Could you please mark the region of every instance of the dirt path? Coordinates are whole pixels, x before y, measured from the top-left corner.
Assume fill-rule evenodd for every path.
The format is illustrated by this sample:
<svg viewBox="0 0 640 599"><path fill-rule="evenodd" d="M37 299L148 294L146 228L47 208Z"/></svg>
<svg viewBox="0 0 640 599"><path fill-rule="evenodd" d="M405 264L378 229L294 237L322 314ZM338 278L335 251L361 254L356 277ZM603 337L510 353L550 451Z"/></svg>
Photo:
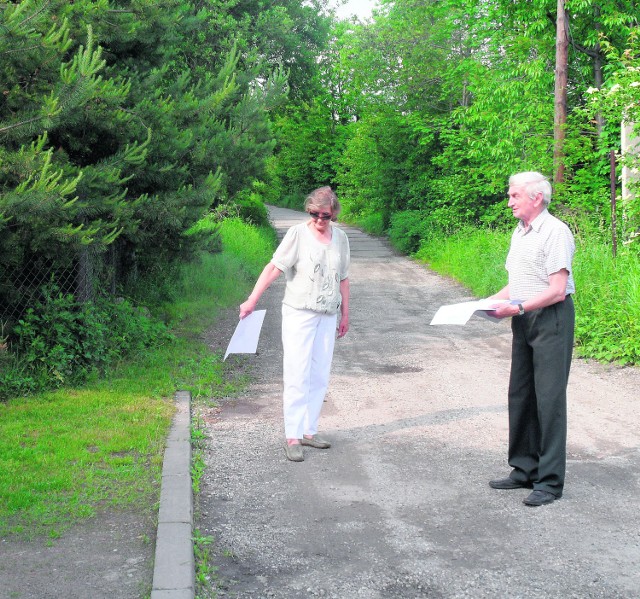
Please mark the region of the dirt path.
<svg viewBox="0 0 640 599"><path fill-rule="evenodd" d="M353 252L351 333L337 343L331 384L320 427L335 444L327 452L306 448L304 463L286 462L282 446L280 317L283 283L279 280L264 296L259 307L268 309L257 356L228 358L252 366L256 380L242 397L224 400L221 409L204 413L210 437L198 528L215 538L221 597L272 598L334 597L339 598L576 597L631 598L640 596L640 517L638 506L640 403L640 370L574 361L569 392L569 460L564 499L540 509L523 506L524 491L492 491L487 480L508 473L506 454L507 431L506 390L509 368L510 329L506 322L496 324L474 317L465 327L429 327L429 321L439 305L472 299L465 290L389 250L382 242L347 227ZM276 208L271 216L282 231L303 215ZM211 346L224 345L230 336L235 310L226 326L210 332Z"/></svg>

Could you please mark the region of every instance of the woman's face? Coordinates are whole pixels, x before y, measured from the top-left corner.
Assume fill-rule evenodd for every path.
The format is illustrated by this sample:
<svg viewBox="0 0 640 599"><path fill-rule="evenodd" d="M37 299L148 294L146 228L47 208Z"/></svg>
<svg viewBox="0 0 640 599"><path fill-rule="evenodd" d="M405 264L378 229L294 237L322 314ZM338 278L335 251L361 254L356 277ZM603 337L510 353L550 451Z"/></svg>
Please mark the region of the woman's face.
<svg viewBox="0 0 640 599"><path fill-rule="evenodd" d="M320 232L324 232L330 225L333 214L330 206L324 206L320 207L311 205L306 209L311 218L312 225Z"/></svg>

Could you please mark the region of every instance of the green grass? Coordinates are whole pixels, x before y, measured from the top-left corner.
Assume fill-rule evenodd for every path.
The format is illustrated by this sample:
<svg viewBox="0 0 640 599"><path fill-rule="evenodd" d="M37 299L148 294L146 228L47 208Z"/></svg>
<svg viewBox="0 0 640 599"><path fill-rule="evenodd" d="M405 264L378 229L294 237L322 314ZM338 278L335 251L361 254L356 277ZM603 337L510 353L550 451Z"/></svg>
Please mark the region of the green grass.
<svg viewBox="0 0 640 599"><path fill-rule="evenodd" d="M268 261L272 251L272 233L234 222L232 230L236 243L222 254L206 256L197 264L185 266L179 300L162 308L171 319L176 338L116 366L106 380L95 380L80 388L67 388L26 398L17 398L0 404L0 537L15 535L22 538L45 536L56 538L69 526L104 509L131 508L148 510L150 515L155 511L159 495L164 444L174 410L173 395L176 390L189 390L195 398L214 398L232 392L240 382L229 377L220 356L210 352L198 335L214 322L220 310L238 303L252 286L255 273Z"/></svg>
<svg viewBox="0 0 640 599"><path fill-rule="evenodd" d="M163 443L172 412L171 402L161 397L155 397L116 385L110 389L103 386L54 392L27 400L14 400L0 406L0 524L0 537L12 532L30 536L45 534L54 536L76 519L94 515L100 505L139 506L155 497L161 469Z"/></svg>
<svg viewBox="0 0 640 599"><path fill-rule="evenodd" d="M607 362L617 362L623 364L640 364L640 258L631 248L622 248L614 259L609 244L595 240L580 246L575 258L576 300L577 313L576 324L576 338L577 348L581 355Z"/></svg>
<svg viewBox="0 0 640 599"><path fill-rule="evenodd" d="M605 362L615 362L623 364L640 364L640 261L636 248L622 247L616 258L612 257L610 244L596 235L576 236L576 252L573 266L576 285L576 350L579 355ZM501 289L507 282L507 274L504 266L511 234L477 229L469 229L449 237L434 237L424 242L415 257L437 272L452 277L467 287L478 297L485 297Z"/></svg>
<svg viewBox="0 0 640 599"><path fill-rule="evenodd" d="M465 285L478 297L485 297L499 291L507 282L507 272L504 267L510 240L510 234L491 230L481 230L469 228L451 236L435 236L424 242L415 256L418 260L426 263L435 271L453 278Z"/></svg>

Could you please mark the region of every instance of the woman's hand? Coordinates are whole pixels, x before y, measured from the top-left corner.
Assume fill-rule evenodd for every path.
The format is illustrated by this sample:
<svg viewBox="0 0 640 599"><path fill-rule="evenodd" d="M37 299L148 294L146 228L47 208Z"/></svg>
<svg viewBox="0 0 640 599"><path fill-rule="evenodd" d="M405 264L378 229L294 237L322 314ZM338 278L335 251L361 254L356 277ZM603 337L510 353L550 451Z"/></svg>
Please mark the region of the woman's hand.
<svg viewBox="0 0 640 599"><path fill-rule="evenodd" d="M250 298L240 305L239 316L240 320L242 320L253 312L256 306L257 302Z"/></svg>
<svg viewBox="0 0 640 599"><path fill-rule="evenodd" d="M349 328L349 321L348 316L342 316L338 327L338 338L342 338L348 332Z"/></svg>
<svg viewBox="0 0 640 599"><path fill-rule="evenodd" d="M243 319L253 312L260 298L264 292L278 277L282 272L275 266L271 263L268 263L263 270L256 283L252 292L245 302L240 305L239 314L239 318Z"/></svg>

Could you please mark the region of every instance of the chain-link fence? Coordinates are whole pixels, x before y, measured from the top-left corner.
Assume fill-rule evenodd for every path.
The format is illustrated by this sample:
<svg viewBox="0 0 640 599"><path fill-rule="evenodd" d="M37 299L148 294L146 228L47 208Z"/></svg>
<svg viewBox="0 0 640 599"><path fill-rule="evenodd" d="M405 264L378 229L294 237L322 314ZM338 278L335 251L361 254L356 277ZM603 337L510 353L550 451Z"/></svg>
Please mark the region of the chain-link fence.
<svg viewBox="0 0 640 599"><path fill-rule="evenodd" d="M0 337L7 333L29 308L43 298L43 289L54 286L58 292L73 295L78 302L93 301L98 294L103 295L116 294L117 249L113 246L107 252L95 253L88 247L83 249L67 264L37 256L14 268L4 266L0 271Z"/></svg>

